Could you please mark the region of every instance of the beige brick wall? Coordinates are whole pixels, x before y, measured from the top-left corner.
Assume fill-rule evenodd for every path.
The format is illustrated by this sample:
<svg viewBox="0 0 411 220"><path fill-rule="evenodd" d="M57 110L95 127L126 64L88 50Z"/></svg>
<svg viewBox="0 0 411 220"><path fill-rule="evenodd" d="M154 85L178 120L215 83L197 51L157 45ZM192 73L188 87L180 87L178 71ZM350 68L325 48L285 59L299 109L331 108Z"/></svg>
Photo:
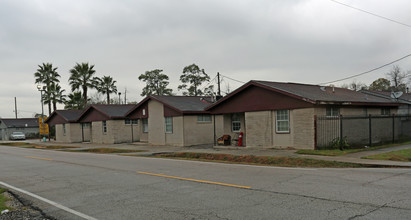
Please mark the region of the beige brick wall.
<svg viewBox="0 0 411 220"><path fill-rule="evenodd" d="M197 119L197 115L187 116L188 115L184 116L184 146L188 146L204 144L213 144L214 140L214 138L213 117L211 117L211 122L198 122Z"/></svg>
<svg viewBox="0 0 411 220"><path fill-rule="evenodd" d="M304 109L296 109L292 110L292 118L291 122L292 126L291 126L293 137L293 147L299 149L314 149L314 144L315 146L314 139L315 135L314 122L314 108L306 108Z"/></svg>
<svg viewBox="0 0 411 220"><path fill-rule="evenodd" d="M157 145L164 145L166 144L165 139L166 141L165 134L165 124L164 113L164 109L162 104L156 101L150 100L148 104L149 117L148 120L148 141L150 144Z"/></svg>
<svg viewBox="0 0 411 220"><path fill-rule="evenodd" d="M179 116L177 117L172 117L173 119L173 129L172 133L167 133L165 134L166 142L167 145L178 146L184 146L184 140L183 135L184 125L183 116Z"/></svg>
<svg viewBox="0 0 411 220"><path fill-rule="evenodd" d="M268 147L273 145L273 122L272 117L273 111L260 111L256 112L245 112L245 133L247 136L247 147Z"/></svg>
<svg viewBox="0 0 411 220"><path fill-rule="evenodd" d="M294 112L293 110L289 110L289 132L287 133L278 132L277 134L276 128L277 130L276 120L276 111L272 111L272 124L273 144L272 146L277 148L281 148L294 147L294 139L295 129L294 124L295 124L293 120L294 118Z"/></svg>
<svg viewBox="0 0 411 220"><path fill-rule="evenodd" d="M65 123L66 129L66 134L64 134L63 129L63 124L56 124L55 129L56 127L56 141L58 142L71 143L75 143L82 142L82 135L81 124L79 123L67 123L66 125Z"/></svg>

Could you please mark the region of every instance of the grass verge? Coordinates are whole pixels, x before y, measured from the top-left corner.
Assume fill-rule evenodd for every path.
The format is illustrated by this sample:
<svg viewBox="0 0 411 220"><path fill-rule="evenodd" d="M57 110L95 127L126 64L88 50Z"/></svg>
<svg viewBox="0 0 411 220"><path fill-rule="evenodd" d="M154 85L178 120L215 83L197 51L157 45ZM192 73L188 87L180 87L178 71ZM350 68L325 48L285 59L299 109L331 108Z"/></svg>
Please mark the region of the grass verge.
<svg viewBox="0 0 411 220"><path fill-rule="evenodd" d="M411 149L403 149L405 150L400 150L391 152L383 153L369 156L361 157L364 159L384 160L396 161L407 162L411 162Z"/></svg>
<svg viewBox="0 0 411 220"><path fill-rule="evenodd" d="M314 159L291 157L277 157L265 156L243 155L240 156L227 154L200 153L184 152L179 152L177 153L162 153L156 154L150 157L167 158L186 159L190 160L211 161L215 162L236 163L245 164L260 165L264 165L286 167L312 167L321 168L325 167L330 168L350 168L373 167L377 167L373 165L351 163L332 161L318 160Z"/></svg>
<svg viewBox="0 0 411 220"><path fill-rule="evenodd" d="M0 188L0 211L8 209L10 210L10 207L7 207L5 204L7 200L8 202L8 198L7 198L2 194L7 190Z"/></svg>
<svg viewBox="0 0 411 220"><path fill-rule="evenodd" d="M24 147L32 145L32 144L25 142L9 142L7 143L1 143L0 145L5 146L11 146Z"/></svg>
<svg viewBox="0 0 411 220"><path fill-rule="evenodd" d="M11 142L7 143L1 143L0 145L7 146L21 147L28 148L45 149L61 149L74 148L78 148L80 147L70 146L52 145L37 145L32 143L20 142Z"/></svg>
<svg viewBox="0 0 411 220"><path fill-rule="evenodd" d="M137 150L125 149L107 148L91 148L91 149L73 150L67 150L65 151L74 152L81 152L98 153L104 154L117 153L126 153L141 152L145 152L145 150Z"/></svg>
<svg viewBox="0 0 411 220"><path fill-rule="evenodd" d="M403 142L405 143L391 144L390 144L378 146L366 148L356 149L350 149L342 150L342 151L338 149L324 150L311 150L305 149L296 151L297 154L317 155L324 156L342 156L348 154L364 151L368 151L373 150L385 148L397 146L408 144L410 144L411 142Z"/></svg>

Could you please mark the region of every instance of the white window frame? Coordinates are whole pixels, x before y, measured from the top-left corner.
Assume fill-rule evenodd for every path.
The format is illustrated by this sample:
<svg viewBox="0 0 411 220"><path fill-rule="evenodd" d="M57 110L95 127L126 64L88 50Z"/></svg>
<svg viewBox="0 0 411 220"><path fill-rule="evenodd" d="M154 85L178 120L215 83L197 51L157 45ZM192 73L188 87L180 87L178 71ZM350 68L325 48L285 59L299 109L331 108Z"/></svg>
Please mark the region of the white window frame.
<svg viewBox="0 0 411 220"><path fill-rule="evenodd" d="M381 115L388 116L391 114L390 108L381 108Z"/></svg>
<svg viewBox="0 0 411 220"><path fill-rule="evenodd" d="M239 114L235 113L231 115L231 128L232 132L235 132L236 133L241 131L241 118Z"/></svg>
<svg viewBox="0 0 411 220"><path fill-rule="evenodd" d="M129 125L133 124L137 125L138 123L138 119L125 119L125 125Z"/></svg>
<svg viewBox="0 0 411 220"><path fill-rule="evenodd" d="M340 108L334 107L327 107L326 110L326 117L338 117L340 114Z"/></svg>
<svg viewBox="0 0 411 220"><path fill-rule="evenodd" d="M290 133L290 111L288 110L277 110L276 113L276 133ZM283 123L286 122L286 129L282 130L279 129L283 126L280 126L280 123ZM282 117L285 116L286 116L286 118ZM286 113L285 115L282 113Z"/></svg>
<svg viewBox="0 0 411 220"><path fill-rule="evenodd" d="M173 117L165 117L165 133L173 133Z"/></svg>
<svg viewBox="0 0 411 220"><path fill-rule="evenodd" d="M143 133L148 133L149 132L148 125L148 118L144 118L142 119Z"/></svg>
<svg viewBox="0 0 411 220"><path fill-rule="evenodd" d="M203 115L198 115L197 118L197 122L204 123L212 122L211 115L207 115L201 114Z"/></svg>

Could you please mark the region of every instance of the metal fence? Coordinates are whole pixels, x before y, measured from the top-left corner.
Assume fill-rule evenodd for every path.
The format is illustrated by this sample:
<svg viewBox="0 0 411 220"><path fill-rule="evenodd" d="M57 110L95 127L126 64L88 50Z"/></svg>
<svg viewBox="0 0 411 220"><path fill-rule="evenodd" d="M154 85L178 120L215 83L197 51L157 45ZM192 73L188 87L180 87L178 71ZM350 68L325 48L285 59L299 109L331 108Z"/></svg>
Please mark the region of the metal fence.
<svg viewBox="0 0 411 220"><path fill-rule="evenodd" d="M316 149L324 149L353 148L399 142L409 140L411 140L411 115L391 115L383 116L379 115L357 116L343 116L315 116L314 122L315 128L315 145Z"/></svg>

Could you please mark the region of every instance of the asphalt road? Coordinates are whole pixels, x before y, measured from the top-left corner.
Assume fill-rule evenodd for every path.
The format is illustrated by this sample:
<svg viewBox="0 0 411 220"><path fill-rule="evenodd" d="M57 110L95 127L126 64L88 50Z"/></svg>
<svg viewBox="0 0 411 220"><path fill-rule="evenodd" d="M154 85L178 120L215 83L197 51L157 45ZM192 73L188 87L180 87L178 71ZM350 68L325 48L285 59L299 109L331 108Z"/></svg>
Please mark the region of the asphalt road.
<svg viewBox="0 0 411 220"><path fill-rule="evenodd" d="M411 169L318 169L286 168L240 165L164 159L81 153L63 152L0 146L0 182L32 193L44 199L48 199L50 203L25 195L48 215L61 219L83 219L87 217L99 219L411 219ZM57 203L51 206L50 201Z"/></svg>

